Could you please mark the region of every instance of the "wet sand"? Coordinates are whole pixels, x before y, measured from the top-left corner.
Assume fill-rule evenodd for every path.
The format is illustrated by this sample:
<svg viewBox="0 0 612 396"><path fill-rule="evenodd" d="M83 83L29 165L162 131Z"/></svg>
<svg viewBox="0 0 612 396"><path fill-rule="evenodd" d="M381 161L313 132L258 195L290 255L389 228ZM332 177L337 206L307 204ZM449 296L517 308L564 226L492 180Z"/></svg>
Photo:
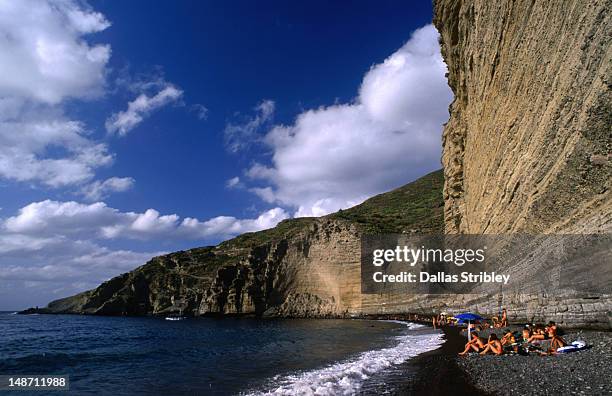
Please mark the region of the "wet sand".
<svg viewBox="0 0 612 396"><path fill-rule="evenodd" d="M470 381L470 379L462 369L457 365L457 352L463 349L465 342L465 336L460 334L459 329L451 327L447 327L442 329L445 335L446 341L438 350L431 351L421 355L411 361L410 364L416 367L416 377L414 381L407 385L401 390L400 394L412 395L425 395L438 396L459 395L468 394L474 396L485 395L486 393L475 387Z"/></svg>

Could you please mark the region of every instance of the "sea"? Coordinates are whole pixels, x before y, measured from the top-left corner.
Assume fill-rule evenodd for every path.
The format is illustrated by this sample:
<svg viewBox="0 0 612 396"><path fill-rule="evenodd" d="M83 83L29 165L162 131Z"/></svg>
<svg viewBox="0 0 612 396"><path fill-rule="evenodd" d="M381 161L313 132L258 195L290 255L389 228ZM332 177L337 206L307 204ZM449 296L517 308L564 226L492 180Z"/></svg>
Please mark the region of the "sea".
<svg viewBox="0 0 612 396"><path fill-rule="evenodd" d="M153 317L112 317L69 315L21 315L10 312L0 312L0 375L69 375L70 394L123 395L157 394L165 395L342 395L396 393L411 375L405 373L407 361L420 354L440 347L444 340L440 332L418 324L396 321L309 319L190 318L178 321L169 321Z"/></svg>

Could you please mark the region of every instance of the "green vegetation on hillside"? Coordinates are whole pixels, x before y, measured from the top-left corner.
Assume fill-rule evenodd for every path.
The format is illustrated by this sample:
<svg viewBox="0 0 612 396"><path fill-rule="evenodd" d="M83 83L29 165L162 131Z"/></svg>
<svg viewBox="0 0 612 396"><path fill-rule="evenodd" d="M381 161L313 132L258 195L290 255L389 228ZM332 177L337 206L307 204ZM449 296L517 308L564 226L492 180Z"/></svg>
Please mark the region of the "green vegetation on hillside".
<svg viewBox="0 0 612 396"><path fill-rule="evenodd" d="M435 233L443 231L443 208L444 204L442 191L444 180L442 169L427 175L413 182L391 191L372 197L361 204L346 210L342 210L328 216L331 218L348 220L357 224L367 233L391 233L414 232Z"/></svg>
<svg viewBox="0 0 612 396"><path fill-rule="evenodd" d="M361 204L346 210L341 210L325 217L330 219L350 221L358 225L365 233L394 233L413 232L434 233L443 232L443 208L444 204L442 194L444 179L442 170L438 170L422 177L413 182L391 191L377 195L365 201ZM270 241L282 239L292 236L314 222L315 218L297 218L282 221L274 228L258 232L246 233L220 244L219 249L241 249L254 247Z"/></svg>
<svg viewBox="0 0 612 396"><path fill-rule="evenodd" d="M311 217L307 217L303 218L299 218L283 220L273 228L261 231L242 234L230 240L223 242L219 245L219 249L238 249L255 247L267 242L286 238L291 236L302 230L307 226L313 223L315 219Z"/></svg>

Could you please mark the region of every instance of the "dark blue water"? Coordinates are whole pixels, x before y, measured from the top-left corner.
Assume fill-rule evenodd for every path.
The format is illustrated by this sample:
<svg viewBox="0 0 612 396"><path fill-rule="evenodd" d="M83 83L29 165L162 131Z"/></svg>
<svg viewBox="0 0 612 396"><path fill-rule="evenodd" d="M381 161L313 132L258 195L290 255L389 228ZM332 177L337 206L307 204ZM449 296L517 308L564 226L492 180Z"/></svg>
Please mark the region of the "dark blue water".
<svg viewBox="0 0 612 396"><path fill-rule="evenodd" d="M351 320L267 320L245 319L191 319L180 321L167 321L157 318L102 317L63 315L14 315L0 312L0 374L69 374L71 392L82 394L107 394L122 395L147 394L231 394L278 390L285 394L300 393L300 386L312 387L311 382L319 378L326 383L332 393L335 380L341 381L345 371L351 374L349 390L356 389L363 378L353 375L354 368L370 373L378 372L391 364L385 351L383 359L375 352L385 348L396 353L401 340L408 346L405 336L410 330L404 325L395 323ZM411 347L418 344L410 340Z"/></svg>

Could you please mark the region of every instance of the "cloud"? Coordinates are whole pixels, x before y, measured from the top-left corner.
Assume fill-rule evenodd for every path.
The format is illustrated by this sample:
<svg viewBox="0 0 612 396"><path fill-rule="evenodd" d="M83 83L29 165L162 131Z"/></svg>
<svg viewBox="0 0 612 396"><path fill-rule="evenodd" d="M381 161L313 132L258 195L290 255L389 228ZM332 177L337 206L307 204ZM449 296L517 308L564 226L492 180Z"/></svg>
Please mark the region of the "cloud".
<svg viewBox="0 0 612 396"><path fill-rule="evenodd" d="M113 250L90 241L57 236L49 238L32 236L0 234L0 309L25 308L29 306L44 305L52 300L81 292L95 287L114 276L128 271L146 262L151 258L166 253L162 251L148 251L138 252L121 249Z"/></svg>
<svg viewBox="0 0 612 396"><path fill-rule="evenodd" d="M235 189L242 188L243 186L242 181L241 183L240 177L236 176L227 180L225 186L229 189Z"/></svg>
<svg viewBox="0 0 612 396"><path fill-rule="evenodd" d="M112 133L116 133L120 136L124 136L139 124L154 111L168 104L176 101L181 98L183 91L171 84L167 84L166 86L151 97L144 93L140 94L136 99L128 103L127 110L116 113L107 119L105 124L107 132Z"/></svg>
<svg viewBox="0 0 612 396"><path fill-rule="evenodd" d="M254 142L259 139L258 134L259 130L272 120L275 109L275 102L271 100L262 100L254 109L256 114L240 123L228 123L224 130L225 141L227 149L233 153L246 149Z"/></svg>
<svg viewBox="0 0 612 396"><path fill-rule="evenodd" d="M92 140L85 125L64 115L62 105L68 98L91 99L99 96L104 92L106 68L110 55L110 46L103 44L89 44L87 38L92 34L108 28L110 24L102 14L93 11L81 2L67 0L58 2L38 1L0 1L0 51L2 58L0 65L0 177L14 181L41 183L51 187L58 187L86 182L92 178L96 168L110 164L113 158L105 145Z"/></svg>
<svg viewBox="0 0 612 396"><path fill-rule="evenodd" d="M209 111L208 108L201 104L196 104L190 105L190 111L195 112L195 113L198 118L199 119L203 121L207 120Z"/></svg>
<svg viewBox="0 0 612 396"><path fill-rule="evenodd" d="M58 236L65 237L78 237L82 239L114 239L121 238L151 240L158 238L171 239L193 239L222 238L273 227L280 221L289 217L285 211L279 208L275 208L262 213L255 219L239 219L229 216L220 216L204 221L189 217L182 219L177 214L161 215L156 209L149 209L142 213L122 212L101 202L86 204L70 201L65 202L46 200L31 203L21 208L16 215L2 221L0 229L4 236L10 235L14 236L50 238Z"/></svg>
<svg viewBox="0 0 612 396"><path fill-rule="evenodd" d="M37 105L22 104L13 115L0 111L0 177L21 182L33 181L52 187L57 187L81 183L91 179L96 168L112 164L113 158L105 144L95 142L88 138L88 132L83 123L65 118L59 110L42 108ZM53 150L60 155L52 155Z"/></svg>
<svg viewBox="0 0 612 396"><path fill-rule="evenodd" d="M105 68L110 56L110 46L101 44L91 45L85 41L85 36L104 30L111 25L101 14L82 7L81 3L66 0L58 2L40 1L0 1L0 51L2 58L0 65L0 96L30 99L49 104L59 104L65 97L87 98L101 94L105 78Z"/></svg>
<svg viewBox="0 0 612 396"><path fill-rule="evenodd" d="M135 182L134 178L126 177L121 178L117 177L112 177L102 181L95 181L83 187L80 191L84 198L90 201L94 201L106 198L110 193L117 192L123 192L132 188Z"/></svg>
<svg viewBox="0 0 612 396"><path fill-rule="evenodd" d="M245 173L251 180L269 184L249 189L266 201L296 208L295 216L318 216L357 204L371 196L398 186L440 167L442 125L448 118L448 106L453 98L445 77L446 67L440 54L437 31L431 24L415 31L406 44L383 62L374 66L365 74L357 98L351 103L341 104L309 110L299 114L293 125L273 127L265 136L264 141L273 151L271 165L255 164Z"/></svg>
<svg viewBox="0 0 612 396"><path fill-rule="evenodd" d="M72 201L67 202L46 200L31 203L23 207L13 216L0 220L0 309L11 309L24 304L42 305L53 299L76 293L94 287L113 276L131 270L154 256L164 254L161 250L137 252L130 250L110 248L102 244L118 244L125 240L148 241L153 246L171 241L223 239L243 233L270 228L290 216L279 207L266 211L252 219L240 219L230 216L220 216L204 221L189 217L181 219L177 214L163 215L153 208L140 213L123 212L100 202L85 204ZM22 293L31 289L33 293Z"/></svg>
<svg viewBox="0 0 612 396"><path fill-rule="evenodd" d="M282 208L275 208L264 212L254 219L238 219L228 216L219 216L204 222L201 222L193 218L185 218L181 223L179 229L185 233L189 234L198 235L202 237L209 237L215 235L229 236L234 235L271 228L277 225L281 221L290 217Z"/></svg>

